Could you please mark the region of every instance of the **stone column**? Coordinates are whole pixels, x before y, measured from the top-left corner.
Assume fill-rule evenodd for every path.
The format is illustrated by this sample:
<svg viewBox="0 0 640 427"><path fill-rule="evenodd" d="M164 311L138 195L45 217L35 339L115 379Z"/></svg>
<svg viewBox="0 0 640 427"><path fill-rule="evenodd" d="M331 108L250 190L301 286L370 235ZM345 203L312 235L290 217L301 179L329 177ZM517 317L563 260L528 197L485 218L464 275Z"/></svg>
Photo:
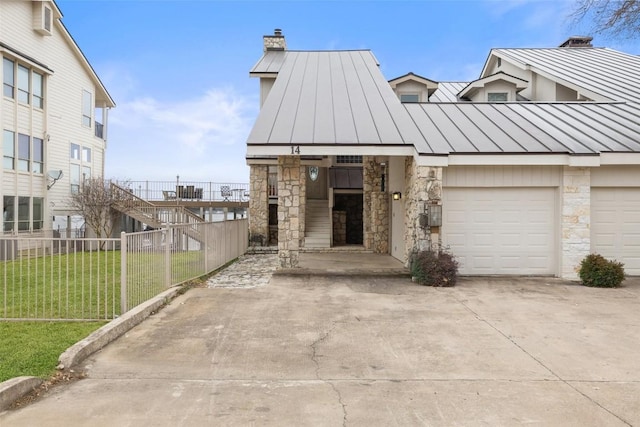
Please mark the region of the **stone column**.
<svg viewBox="0 0 640 427"><path fill-rule="evenodd" d="M300 173L302 169L300 165L300 158L293 156L278 156L278 255L281 268L293 268L298 266L298 262L300 243L300 199L301 177Z"/></svg>
<svg viewBox="0 0 640 427"><path fill-rule="evenodd" d="M420 214L425 213L425 207L430 204L442 205L442 167L418 166L412 157L407 157L405 163L405 188L407 194L403 195L405 206L405 256L408 261L413 251L439 250L441 242L440 237L440 227L421 227L420 222Z"/></svg>
<svg viewBox="0 0 640 427"><path fill-rule="evenodd" d="M256 246L264 246L268 244L269 229L268 218L269 209L268 202L268 165L250 165L250 188L249 211L249 234L250 244Z"/></svg>
<svg viewBox="0 0 640 427"><path fill-rule="evenodd" d="M389 253L389 208L388 191L382 191L382 177L383 169L380 163L376 161L374 156L363 156L363 245L365 249L372 250L376 253Z"/></svg>
<svg viewBox="0 0 640 427"><path fill-rule="evenodd" d="M577 270L583 258L590 253L590 168L580 168L565 166L563 170L562 199L562 211L561 226L562 230L561 255L562 262L560 274L563 279L578 280Z"/></svg>

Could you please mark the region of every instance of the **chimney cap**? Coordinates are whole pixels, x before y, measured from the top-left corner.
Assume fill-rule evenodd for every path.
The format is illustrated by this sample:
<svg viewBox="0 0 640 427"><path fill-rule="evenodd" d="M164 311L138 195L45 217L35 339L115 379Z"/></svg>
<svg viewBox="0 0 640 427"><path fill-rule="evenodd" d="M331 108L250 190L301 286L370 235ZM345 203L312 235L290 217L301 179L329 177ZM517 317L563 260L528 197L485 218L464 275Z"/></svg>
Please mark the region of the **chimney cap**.
<svg viewBox="0 0 640 427"><path fill-rule="evenodd" d="M277 36L282 36L282 30L280 28L276 28L275 30L274 28L274 35Z"/></svg>
<svg viewBox="0 0 640 427"><path fill-rule="evenodd" d="M594 47L591 43L594 37L588 36L570 36L566 41L562 43L559 47L566 47L570 48L581 47Z"/></svg>

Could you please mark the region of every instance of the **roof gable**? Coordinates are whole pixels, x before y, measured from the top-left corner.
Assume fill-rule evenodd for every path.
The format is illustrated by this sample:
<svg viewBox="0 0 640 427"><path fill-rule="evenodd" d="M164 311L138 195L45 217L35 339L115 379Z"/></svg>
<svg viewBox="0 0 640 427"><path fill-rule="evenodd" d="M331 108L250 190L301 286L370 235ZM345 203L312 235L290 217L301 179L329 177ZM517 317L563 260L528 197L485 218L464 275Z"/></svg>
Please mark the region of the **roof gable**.
<svg viewBox="0 0 640 427"><path fill-rule="evenodd" d="M515 87L516 92L523 90L527 87L527 81L500 71L496 73L474 81L470 83L458 93L458 98L467 98L472 96L479 89L496 82L504 82Z"/></svg>

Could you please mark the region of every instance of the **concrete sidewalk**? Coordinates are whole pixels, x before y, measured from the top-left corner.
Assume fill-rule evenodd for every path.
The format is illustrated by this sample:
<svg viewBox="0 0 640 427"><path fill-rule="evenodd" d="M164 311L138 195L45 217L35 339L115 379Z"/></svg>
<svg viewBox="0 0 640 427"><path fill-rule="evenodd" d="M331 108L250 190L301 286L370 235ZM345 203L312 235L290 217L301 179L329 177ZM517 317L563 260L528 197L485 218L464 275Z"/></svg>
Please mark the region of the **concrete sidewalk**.
<svg viewBox="0 0 640 427"><path fill-rule="evenodd" d="M81 426L320 425L560 425L593 426L640 425L640 280L628 280L622 289L592 289L553 279L462 279L456 288L429 288L416 285L405 277L362 277L338 274L333 276L275 275L267 285L257 287L193 289L83 363L88 378L52 390L46 397L26 407L0 414L1 426Z"/></svg>

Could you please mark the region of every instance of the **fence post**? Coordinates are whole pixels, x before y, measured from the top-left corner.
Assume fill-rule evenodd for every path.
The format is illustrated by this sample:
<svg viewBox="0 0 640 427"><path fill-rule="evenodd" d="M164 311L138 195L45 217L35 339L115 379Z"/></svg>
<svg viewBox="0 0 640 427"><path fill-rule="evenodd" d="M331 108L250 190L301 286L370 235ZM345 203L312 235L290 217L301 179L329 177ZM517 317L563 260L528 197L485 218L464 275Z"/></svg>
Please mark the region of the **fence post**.
<svg viewBox="0 0 640 427"><path fill-rule="evenodd" d="M207 223L203 223L201 227L203 231L204 256L204 264L205 274L209 274L209 268L210 264L209 261L209 227Z"/></svg>
<svg viewBox="0 0 640 427"><path fill-rule="evenodd" d="M167 289L172 285L171 280L172 276L171 253L171 244L176 244L173 242L174 232L174 227L168 226L166 230L165 239L165 289ZM170 237L172 238L170 243Z"/></svg>
<svg viewBox="0 0 640 427"><path fill-rule="evenodd" d="M128 311L127 302L127 237L125 232L121 232L121 242L120 246L121 250L121 305L120 316Z"/></svg>

